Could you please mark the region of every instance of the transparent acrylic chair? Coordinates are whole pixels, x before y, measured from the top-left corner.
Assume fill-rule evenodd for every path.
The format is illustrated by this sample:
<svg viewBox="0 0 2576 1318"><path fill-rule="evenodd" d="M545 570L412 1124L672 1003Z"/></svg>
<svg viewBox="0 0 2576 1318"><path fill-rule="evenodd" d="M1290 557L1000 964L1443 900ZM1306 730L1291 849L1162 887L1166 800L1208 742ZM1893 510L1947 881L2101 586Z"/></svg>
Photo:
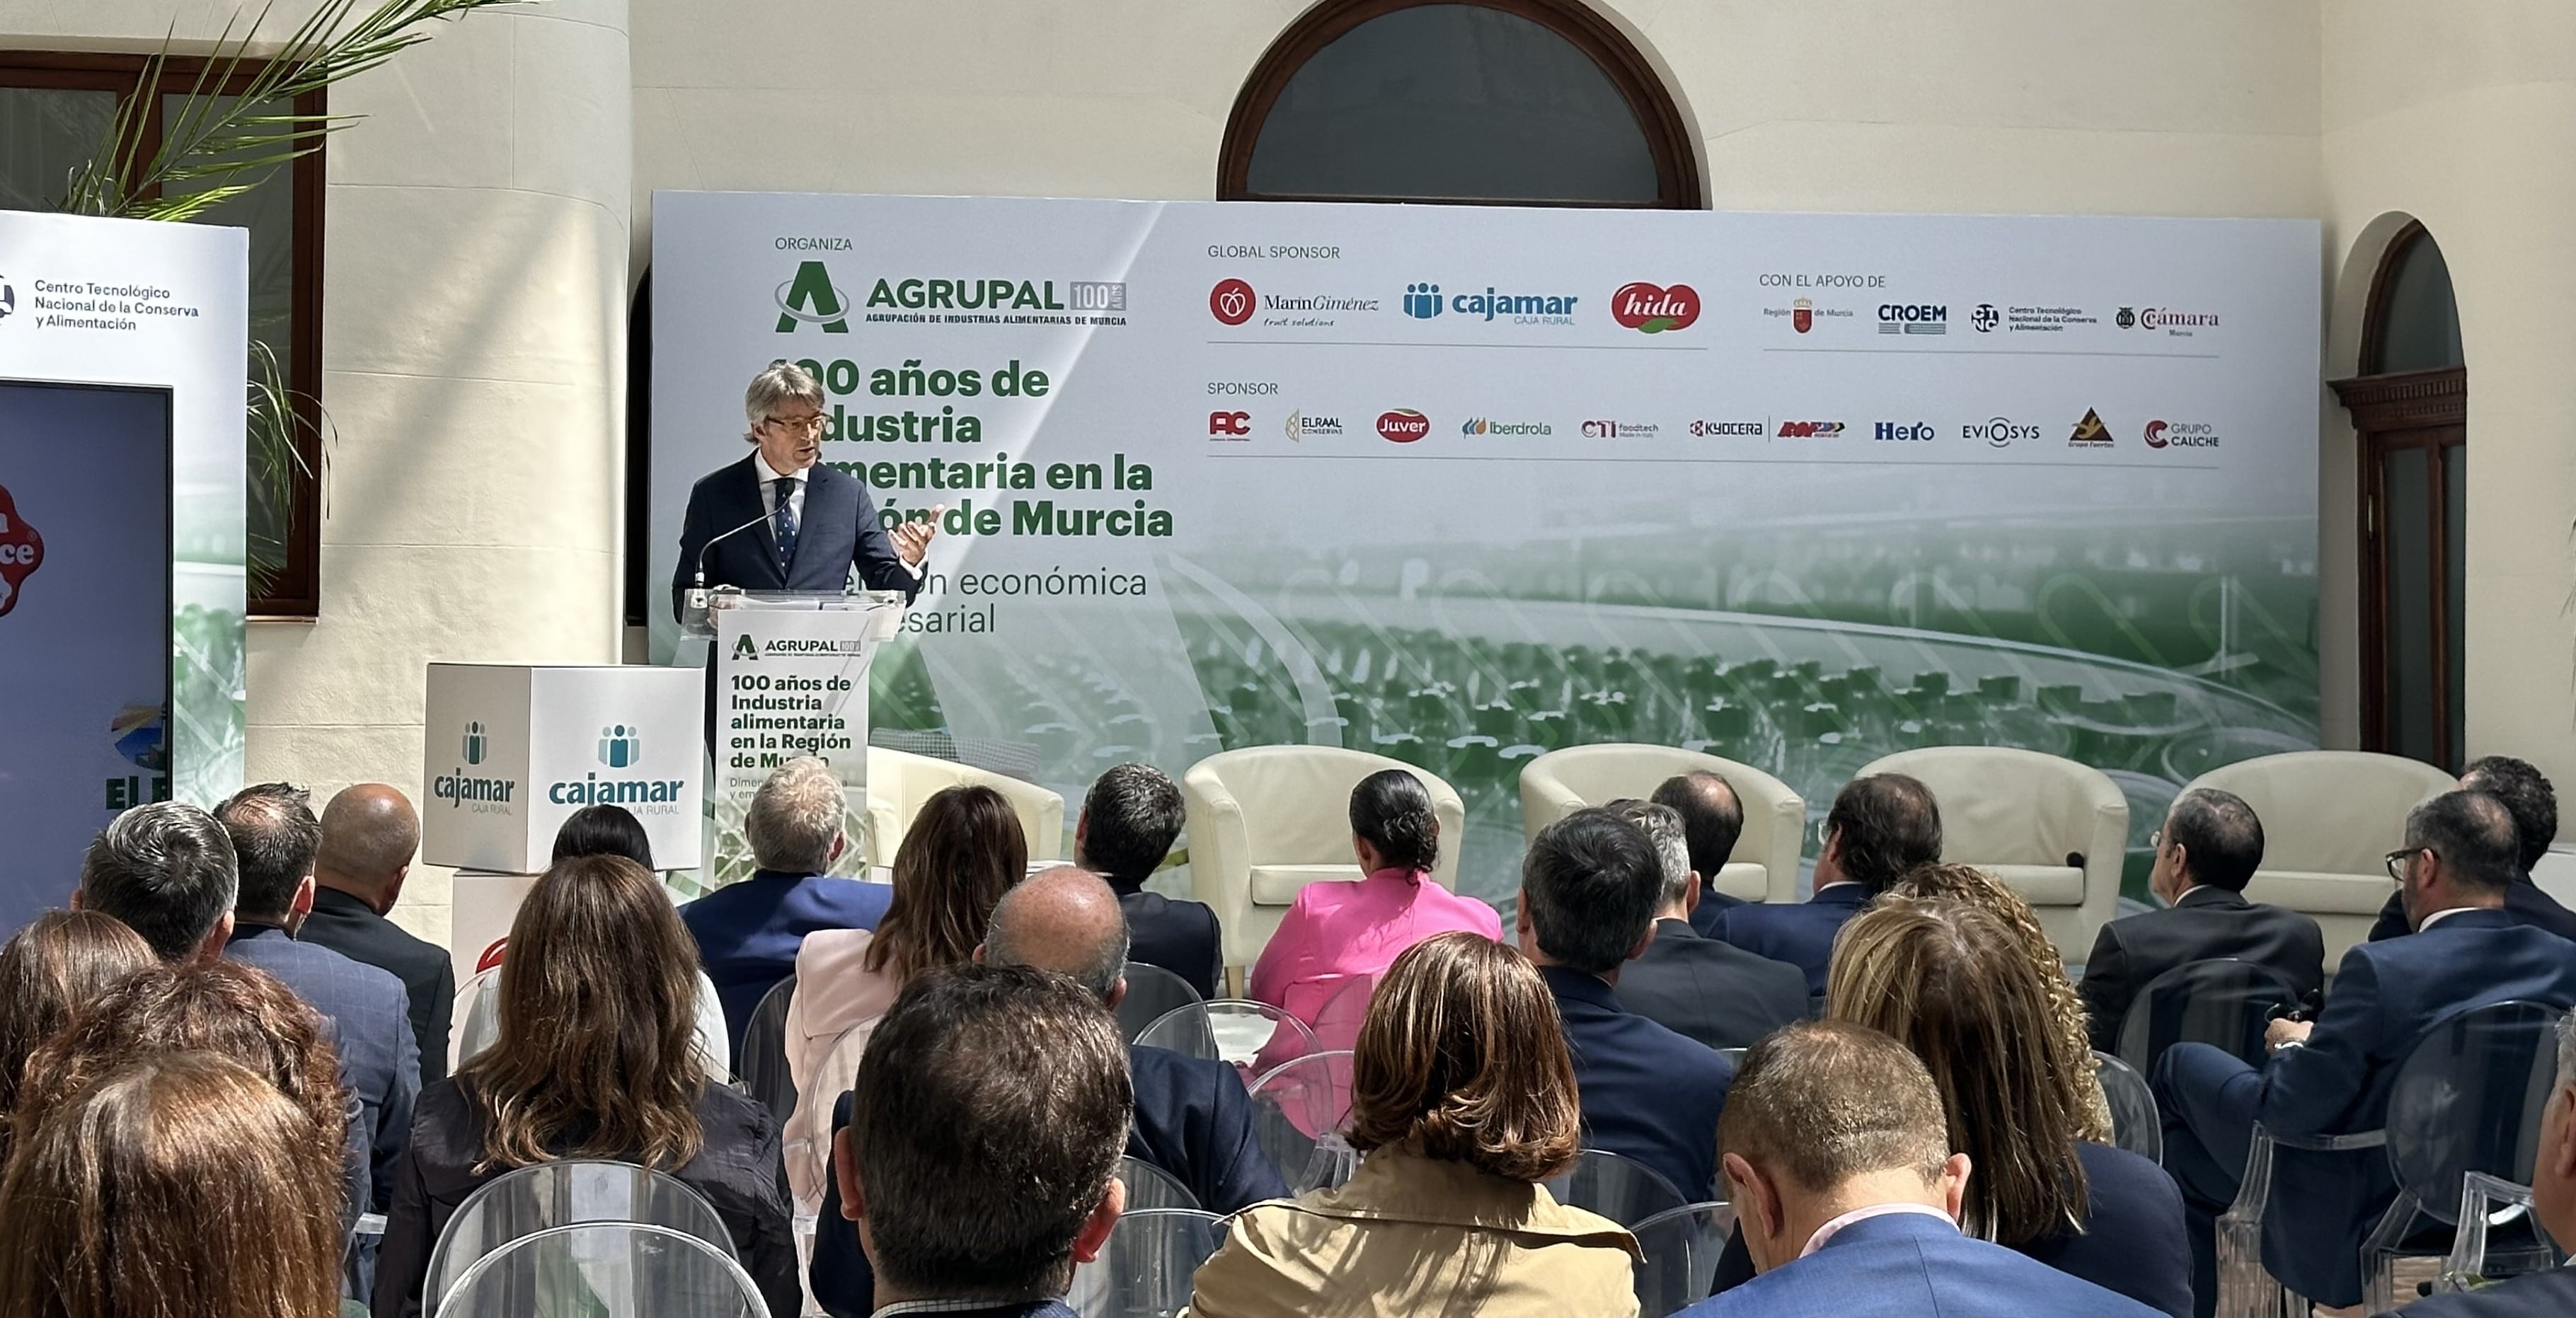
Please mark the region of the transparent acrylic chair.
<svg viewBox="0 0 2576 1318"><path fill-rule="evenodd" d="M1152 1022L1133 1040L1136 1045L1160 1047L1196 1057L1226 1061L1247 1073L1247 1082L1284 1062L1316 1050L1313 1033L1301 1022L1269 1004L1237 999L1220 999L1178 1007Z"/></svg>
<svg viewBox="0 0 2576 1318"><path fill-rule="evenodd" d="M459 987L451 1010L455 1024L450 1045L450 1074L498 1040L500 1026L498 993L500 966L494 965L477 972Z"/></svg>
<svg viewBox="0 0 2576 1318"><path fill-rule="evenodd" d="M1096 1261L1078 1266L1065 1303L1086 1318L1167 1318L1189 1303L1195 1271L1214 1253L1224 1237L1224 1220L1212 1213L1190 1209L1170 1208L1126 1212L1119 1218Z"/></svg>
<svg viewBox="0 0 2576 1318"><path fill-rule="evenodd" d="M2096 1051L2097 1077L2109 1105L2113 1127L2113 1143L2118 1147L2160 1163L2162 1158L2161 1115L2149 1084L2142 1075L2117 1056Z"/></svg>
<svg viewBox="0 0 2576 1318"><path fill-rule="evenodd" d="M786 1055L785 1022L797 984L792 973L764 994L745 1024L742 1038L737 1041L739 1078L743 1092L769 1110L774 1122L783 1127L795 1110L798 1093Z"/></svg>
<svg viewBox="0 0 2576 1318"><path fill-rule="evenodd" d="M693 1236L731 1259L735 1251L730 1233L709 1201L674 1177L633 1164L591 1160L565 1160L515 1169L478 1188L452 1215L432 1249L423 1288L425 1314L442 1312L442 1301L478 1263L520 1239L565 1226L600 1223L645 1224Z"/></svg>
<svg viewBox="0 0 2576 1318"><path fill-rule="evenodd" d="M1329 994L1308 1022L1319 1050L1353 1051L1379 976L1362 973L1330 977L1337 981L1329 990Z"/></svg>
<svg viewBox="0 0 2576 1318"><path fill-rule="evenodd" d="M1585 1149L1565 1174L1544 1183L1559 1203L1587 1210L1629 1227L1693 1202L1657 1171L1636 1160L1606 1151Z"/></svg>
<svg viewBox="0 0 2576 1318"><path fill-rule="evenodd" d="M767 1318L767 1308L754 1280L730 1252L686 1231L633 1222L592 1222L554 1227L512 1240L474 1263L458 1279L437 1311L444 1318L518 1318L595 1315L601 1318Z"/></svg>
<svg viewBox="0 0 2576 1318"><path fill-rule="evenodd" d="M1115 1011L1124 1039L1135 1042L1148 1026L1173 1011L1203 1002L1200 996L1181 976L1161 967L1130 961L1123 967L1127 991Z"/></svg>
<svg viewBox="0 0 2576 1318"><path fill-rule="evenodd" d="M2157 976L2139 992L2123 1021L2117 1055L2140 1075L2151 1075L2158 1057L2174 1043L2188 1041L2211 1044L2260 1068L2266 1057L2264 1031L2276 1011L2298 1005L2300 995L2284 977L2260 964L2230 958L2189 962Z"/></svg>
<svg viewBox="0 0 2576 1318"><path fill-rule="evenodd" d="M1192 1191L1180 1181L1161 1169L1132 1156L1121 1158L1119 1176L1126 1187L1126 1208L1130 1211L1171 1208L1201 1209L1202 1205Z"/></svg>
<svg viewBox="0 0 2576 1318"><path fill-rule="evenodd" d="M1720 1257L1735 1225L1735 1212L1729 1204L1705 1201L1667 1210L1630 1225L1643 1256L1635 1265L1635 1290L1642 1318L1663 1318L1708 1297Z"/></svg>
<svg viewBox="0 0 2576 1318"><path fill-rule="evenodd" d="M2468 1290L2521 1273L2562 1266L2566 1256L2554 1247L2546 1231L2531 1231L2531 1248L2489 1253L2489 1233L2496 1228L2529 1228L2533 1201L2531 1188L2479 1172L2465 1174L2453 1246L2435 1288L2439 1290Z"/></svg>
<svg viewBox="0 0 2576 1318"><path fill-rule="evenodd" d="M1250 1086L1256 1139L1293 1194L1337 1186L1349 1180L1360 1159L1344 1137L1351 1111L1352 1053L1344 1051L1310 1053L1271 1070Z"/></svg>

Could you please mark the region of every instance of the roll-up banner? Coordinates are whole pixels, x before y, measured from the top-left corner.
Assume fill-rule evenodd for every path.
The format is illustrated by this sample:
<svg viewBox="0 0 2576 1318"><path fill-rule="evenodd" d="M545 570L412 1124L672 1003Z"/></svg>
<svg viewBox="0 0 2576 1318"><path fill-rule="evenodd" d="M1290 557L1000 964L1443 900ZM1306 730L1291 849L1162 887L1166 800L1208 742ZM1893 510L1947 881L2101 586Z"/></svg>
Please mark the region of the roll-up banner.
<svg viewBox="0 0 2576 1318"><path fill-rule="evenodd" d="M655 653L669 655L678 627L663 611L691 483L748 455L743 388L773 358L803 362L827 387L825 460L867 481L886 519L941 514L924 589L874 670L874 739L1027 776L1076 798L1100 769L1132 758L1173 772L1236 745L1311 742L1371 749L1442 774L1469 802L1460 886L1499 899L1517 889L1518 770L1544 749L1615 740L1693 746L1779 774L1820 814L1841 782L1877 755L1926 744L2011 744L2068 756L2109 772L2132 801L2132 883L2143 879L2145 840L2182 782L2222 762L2315 744L2320 229L2313 221L1785 214L660 192L655 198L651 522Z"/></svg>

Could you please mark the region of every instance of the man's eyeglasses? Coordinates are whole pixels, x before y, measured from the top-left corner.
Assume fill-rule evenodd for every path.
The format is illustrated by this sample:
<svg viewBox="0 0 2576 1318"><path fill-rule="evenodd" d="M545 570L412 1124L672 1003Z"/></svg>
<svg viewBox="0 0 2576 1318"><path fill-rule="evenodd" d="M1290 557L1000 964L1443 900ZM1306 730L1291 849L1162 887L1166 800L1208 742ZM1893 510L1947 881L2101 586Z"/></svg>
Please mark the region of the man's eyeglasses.
<svg viewBox="0 0 2576 1318"><path fill-rule="evenodd" d="M781 417L773 416L766 418L764 423L787 429L811 433L821 430L826 425L826 418L819 414L805 417Z"/></svg>
<svg viewBox="0 0 2576 1318"><path fill-rule="evenodd" d="M2404 883L2404 867L2407 861L2419 853L2439 855L2432 848L2418 847L2416 848L2402 848L2385 853L2384 864L2391 880Z"/></svg>

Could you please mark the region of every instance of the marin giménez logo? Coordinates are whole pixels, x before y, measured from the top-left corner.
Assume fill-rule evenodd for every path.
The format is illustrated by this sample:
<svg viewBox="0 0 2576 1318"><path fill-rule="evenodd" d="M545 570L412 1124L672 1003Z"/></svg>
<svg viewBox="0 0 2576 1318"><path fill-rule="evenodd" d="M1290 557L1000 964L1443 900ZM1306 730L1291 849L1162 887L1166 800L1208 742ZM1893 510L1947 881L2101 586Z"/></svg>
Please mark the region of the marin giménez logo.
<svg viewBox="0 0 2576 1318"><path fill-rule="evenodd" d="M609 768L625 768L634 765L640 758L640 728L619 724L602 728L597 751L600 762Z"/></svg>
<svg viewBox="0 0 2576 1318"><path fill-rule="evenodd" d="M19 515L12 495L5 486L0 486L0 617L5 617L18 603L25 582L44 561L43 537Z"/></svg>
<svg viewBox="0 0 2576 1318"><path fill-rule="evenodd" d="M468 766L481 765L489 754L488 735L484 724L472 720L466 727L462 740L462 757Z"/></svg>
<svg viewBox="0 0 2576 1318"><path fill-rule="evenodd" d="M1219 322L1228 326L1240 326L1247 322L1257 310L1257 297L1251 285L1239 278L1229 278L1220 281L1212 288L1209 301L1211 313Z"/></svg>
<svg viewBox="0 0 2576 1318"><path fill-rule="evenodd" d="M817 324L826 333L848 333L846 314L848 299L842 290L833 284L825 264L817 259L800 262L794 277L776 287L775 296L781 313L776 326L777 333L791 333L801 324Z"/></svg>

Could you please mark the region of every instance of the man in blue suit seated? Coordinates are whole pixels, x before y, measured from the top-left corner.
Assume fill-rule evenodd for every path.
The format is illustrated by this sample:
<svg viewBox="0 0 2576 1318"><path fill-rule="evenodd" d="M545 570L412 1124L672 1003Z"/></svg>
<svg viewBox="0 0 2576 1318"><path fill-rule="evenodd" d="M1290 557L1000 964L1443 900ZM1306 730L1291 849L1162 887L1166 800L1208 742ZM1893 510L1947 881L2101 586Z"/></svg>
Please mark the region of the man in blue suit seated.
<svg viewBox="0 0 2576 1318"><path fill-rule="evenodd" d="M2507 756L2487 756L2471 762L2458 783L2461 790L2482 792L2497 798L2514 820L2519 840L2517 878L2508 888L2502 909L2519 923L2531 925L2576 941L2576 912L2570 912L2531 880L2533 866L2546 854L2558 831L2558 811L2553 787L2546 777L2527 761ZM2392 895L2367 937L2372 942L2411 933L2400 897Z"/></svg>
<svg viewBox="0 0 2576 1318"><path fill-rule="evenodd" d="M1106 880L1118 895L1129 929L1131 960L1168 970L1186 981L1203 1000L1219 997L1223 974L1220 923L1208 905L1146 891L1144 885L1168 856L1185 820L1183 794L1168 776L1150 765L1123 762L1103 772L1090 787L1077 818L1074 846L1077 863Z"/></svg>
<svg viewBox="0 0 2576 1318"><path fill-rule="evenodd" d="M2277 1135L2307 1138L2383 1129L2395 1072L2429 1028L2463 1010L2518 999L2563 1008L2576 1001L2576 943L2514 921L2502 908L2516 871L2517 839L2512 817L2493 796L2455 790L2418 806L2408 817L2405 848L2387 858L2415 933L2350 949L2314 1024L2276 1020L2268 1033L2272 1054L2260 1071L2209 1044L2181 1043L2164 1053L2153 1076L2166 1127L2164 1164L2180 1184L2194 1231L2205 1231L2236 1195L2255 1121ZM2285 1148L2276 1151L2261 1248L2265 1267L2293 1290L2327 1306L2350 1306L2363 1299L2359 1244L2394 1199L2395 1187L2383 1149L2322 1154Z"/></svg>
<svg viewBox="0 0 2576 1318"><path fill-rule="evenodd" d="M1661 860L1643 831L1603 808L1586 808L1542 829L1525 851L1517 920L1517 946L1541 972L1556 1005L1575 1068L1585 1147L1635 1159L1665 1178L1688 1202L1713 1198L1716 1126L1734 1070L1716 1051L1624 1007L1614 988L1625 963L1643 953L1654 938L1653 923L1664 879Z"/></svg>
<svg viewBox="0 0 2576 1318"><path fill-rule="evenodd" d="M1745 904L1721 912L1713 936L1760 955L1797 965L1805 972L1810 996L1821 995L1835 937L1845 922L1914 867L1940 859L1941 827L1937 803L1927 785L1908 775L1889 773L1857 778L1840 789L1826 819L1823 847L1815 866L1813 896L1804 904Z"/></svg>
<svg viewBox="0 0 2576 1318"><path fill-rule="evenodd" d="M1681 1312L1691 1318L1914 1318L1920 1315L2047 1315L2051 1318L2150 1318L2156 1311L1998 1245L1964 1236L1956 1225L1971 1167L1967 1154L1950 1152L1943 1104L1922 1062L1895 1039L1840 1021L1796 1024L1769 1037L1749 1051L1722 1121L1725 1179L1757 1277Z"/></svg>
<svg viewBox="0 0 2576 1318"><path fill-rule="evenodd" d="M854 1094L865 1119L835 1135L834 1180L846 1215L820 1219L817 1238L852 1236L876 1263L874 1312L985 1315L989 1318L1074 1318L1064 1302L1076 1265L1096 1259L1123 1209L1125 1189L1117 1174L1132 1102L1129 1076L1114 1018L1083 987L1062 976L1028 968L970 964L932 968L911 979L879 1024L856 1071Z"/></svg>
<svg viewBox="0 0 2576 1318"><path fill-rule="evenodd" d="M1713 939L1721 912L1747 903L1717 890L1718 877L1740 836L1744 821L1740 800L1724 776L1703 769L1671 777L1658 785L1648 800L1676 811L1683 823L1690 865L1700 890L1698 903L1689 910L1688 920L1700 936Z"/></svg>
<svg viewBox="0 0 2576 1318"><path fill-rule="evenodd" d="M1224 1215L1261 1200L1286 1197L1288 1190L1257 1144L1250 1101L1233 1066L1153 1047L1127 1047L1134 1101L1125 1153L1174 1176L1206 1210ZM997 905L976 958L984 963L1046 970L1071 977L1112 1010L1124 994L1128 941L1118 896L1102 879L1080 869L1057 866L1016 885ZM869 1318L873 1275L853 1233L831 1229L843 1216L836 1177L828 1177L810 1275L811 1289L826 1312L838 1318ZM846 1093L835 1108L835 1132L851 1123L853 1097Z"/></svg>
<svg viewBox="0 0 2576 1318"><path fill-rule="evenodd" d="M844 789L828 765L813 757L797 757L779 766L761 785L746 813L745 834L756 868L754 875L681 906L678 912L697 943L705 971L717 989L733 1046L739 1052L748 1020L764 995L791 973L804 936L818 929L874 929L890 905L891 886L832 876L826 872L846 848Z"/></svg>

